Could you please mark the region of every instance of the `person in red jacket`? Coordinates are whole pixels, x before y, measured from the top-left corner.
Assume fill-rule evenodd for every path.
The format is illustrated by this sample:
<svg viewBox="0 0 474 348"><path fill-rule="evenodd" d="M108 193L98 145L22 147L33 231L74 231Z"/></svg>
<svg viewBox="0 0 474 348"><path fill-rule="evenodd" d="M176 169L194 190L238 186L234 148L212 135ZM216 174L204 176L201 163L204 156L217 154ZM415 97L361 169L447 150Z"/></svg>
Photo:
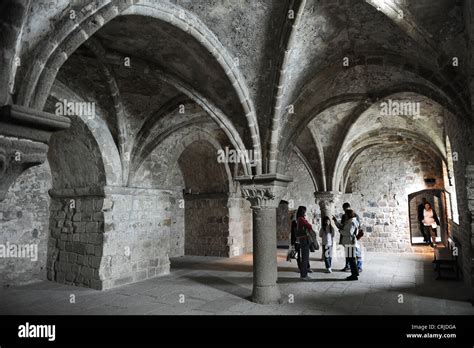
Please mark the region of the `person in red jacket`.
<svg viewBox="0 0 474 348"><path fill-rule="evenodd" d="M301 261L300 262L300 273L301 279L306 280L312 279L307 275L310 270L309 256L310 250L310 242L305 230L312 230L312 225L307 221L305 217L306 213L306 207L302 206L298 206L297 215L296 217L297 221L297 231L296 236L300 246Z"/></svg>

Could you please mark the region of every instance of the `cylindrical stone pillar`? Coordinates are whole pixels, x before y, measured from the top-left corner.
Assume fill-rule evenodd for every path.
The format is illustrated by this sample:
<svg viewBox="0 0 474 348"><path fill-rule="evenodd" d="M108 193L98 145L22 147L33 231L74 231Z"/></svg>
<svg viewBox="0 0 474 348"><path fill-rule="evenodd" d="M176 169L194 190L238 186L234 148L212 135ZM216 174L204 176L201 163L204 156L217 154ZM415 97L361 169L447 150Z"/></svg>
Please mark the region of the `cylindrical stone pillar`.
<svg viewBox="0 0 474 348"><path fill-rule="evenodd" d="M276 207L253 207L253 251L254 281L252 300L257 303L265 304L278 302L280 298L280 293L277 284L278 273L277 272L277 252L276 248L277 244L276 231Z"/></svg>
<svg viewBox="0 0 474 348"><path fill-rule="evenodd" d="M252 301L257 303L264 304L279 303L281 297L277 282L278 277L277 260L277 208L281 199L286 192L286 188L288 184L292 179L283 175L275 174L266 174L264 175L249 177L249 176L235 178L240 183L243 197L250 202L253 213L253 286Z"/></svg>

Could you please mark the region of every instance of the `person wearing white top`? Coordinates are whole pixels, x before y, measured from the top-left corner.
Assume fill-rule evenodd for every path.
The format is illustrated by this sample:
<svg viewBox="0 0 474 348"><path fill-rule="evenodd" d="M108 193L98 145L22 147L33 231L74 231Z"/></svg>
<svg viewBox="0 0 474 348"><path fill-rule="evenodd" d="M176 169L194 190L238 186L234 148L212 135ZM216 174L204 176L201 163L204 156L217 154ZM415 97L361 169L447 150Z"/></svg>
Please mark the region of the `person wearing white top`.
<svg viewBox="0 0 474 348"><path fill-rule="evenodd" d="M429 244L433 247L437 246L436 245L437 232L437 228L440 224L440 222L436 213L429 202L425 202L425 208L423 212L423 218L422 222L425 230L425 234L428 236L431 236L432 240L433 241Z"/></svg>
<svg viewBox="0 0 474 348"><path fill-rule="evenodd" d="M336 221L336 226L340 229L341 237L341 244L344 245L346 256L346 262L349 263L351 271L351 276L345 279L351 281L354 280L358 280L359 273L357 265L356 253L356 249L358 245L357 236L360 224L357 220L356 215L354 211L349 208L346 212L346 217L344 225L342 225Z"/></svg>
<svg viewBox="0 0 474 348"><path fill-rule="evenodd" d="M331 224L330 218L326 216L323 220L322 226L320 230L319 235L322 239L322 245L323 259L325 263L327 273L332 273L332 267L331 269L332 259L332 253L335 234L335 230Z"/></svg>

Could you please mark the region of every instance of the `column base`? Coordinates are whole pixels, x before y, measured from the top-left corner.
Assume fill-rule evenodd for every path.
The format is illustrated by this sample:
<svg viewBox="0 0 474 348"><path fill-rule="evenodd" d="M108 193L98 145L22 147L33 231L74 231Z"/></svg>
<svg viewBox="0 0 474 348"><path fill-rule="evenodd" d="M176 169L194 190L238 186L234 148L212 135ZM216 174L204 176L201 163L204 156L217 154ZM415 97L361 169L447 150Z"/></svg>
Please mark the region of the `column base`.
<svg viewBox="0 0 474 348"><path fill-rule="evenodd" d="M281 296L278 285L272 285L268 286L254 286L251 301L260 304L277 304L281 303Z"/></svg>

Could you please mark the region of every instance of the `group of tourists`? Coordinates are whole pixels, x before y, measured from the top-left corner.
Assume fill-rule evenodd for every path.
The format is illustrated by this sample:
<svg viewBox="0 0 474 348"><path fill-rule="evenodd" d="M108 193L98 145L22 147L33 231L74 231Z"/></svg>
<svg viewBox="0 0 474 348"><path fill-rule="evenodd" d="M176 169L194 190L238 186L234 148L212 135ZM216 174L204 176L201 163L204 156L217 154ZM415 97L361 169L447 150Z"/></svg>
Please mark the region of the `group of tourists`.
<svg viewBox="0 0 474 348"><path fill-rule="evenodd" d="M339 222L335 216L331 217L340 233L340 239L338 244L344 247L346 262L342 272L351 272L351 275L345 280L357 280L363 269L362 254L362 250L360 240L364 235L360 218L351 207L350 203L344 203L343 208L344 212ZM319 244L313 227L306 218L306 207L300 205L297 211L292 218L290 243L291 243L288 259L295 258L300 272L301 279L308 280L312 278L307 274L312 273L309 256L311 252L319 249ZM424 242L434 247L436 246L437 232L437 227L441 225L436 212L426 198L424 198L418 208L418 219L420 226L420 231L423 236ZM335 229L331 222L331 218L327 216L322 216L322 225L319 231L319 236L322 242L322 258L325 264L326 273L332 273L332 268L333 250L335 246Z"/></svg>
<svg viewBox="0 0 474 348"><path fill-rule="evenodd" d="M340 237L339 244L344 246L346 262L345 267L340 271L347 272L350 270L351 274L346 280L358 280L359 275L362 271L362 253L360 241L363 235L360 218L351 207L350 203L343 203L344 214L339 222L334 215L332 218L340 233ZM290 240L291 244L289 256L296 258L298 267L300 272L301 279L306 280L312 279L307 273L312 273L309 257L310 252L319 249L319 246L313 226L306 220L306 207L300 206L293 217L291 227L291 236ZM328 215L322 218L322 225L319 231L319 236L322 241L322 256L326 269L326 273L332 273L332 267L333 249L335 245L335 230Z"/></svg>

